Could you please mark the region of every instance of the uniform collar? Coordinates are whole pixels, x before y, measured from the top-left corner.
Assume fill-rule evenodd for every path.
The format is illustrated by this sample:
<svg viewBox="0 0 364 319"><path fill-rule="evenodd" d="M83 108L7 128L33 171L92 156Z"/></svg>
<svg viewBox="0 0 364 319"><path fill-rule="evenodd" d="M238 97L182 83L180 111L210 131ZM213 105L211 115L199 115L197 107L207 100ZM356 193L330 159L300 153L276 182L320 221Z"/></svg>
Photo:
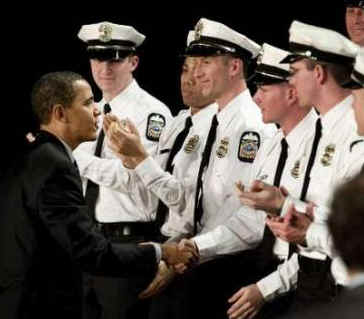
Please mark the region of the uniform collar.
<svg viewBox="0 0 364 319"><path fill-rule="evenodd" d="M353 101L353 97L354 96L350 95L340 102L326 113L325 115L321 116L321 120L323 132L330 132L337 122L341 120L349 113L353 111L352 106Z"/></svg>
<svg viewBox="0 0 364 319"><path fill-rule="evenodd" d="M207 123L211 123L211 120L214 115L218 112L218 107L217 103L213 103L205 107L191 117L194 129L199 129L205 127L206 127ZM187 116L190 116L190 111L189 109L189 115Z"/></svg>
<svg viewBox="0 0 364 319"><path fill-rule="evenodd" d="M241 115L238 113L242 112L243 108L248 107L251 104L252 100L250 93L248 89L246 89L238 95L229 102L217 115L217 117L219 125L219 130L223 131L228 127L230 123L236 116L240 117Z"/></svg>
<svg viewBox="0 0 364 319"><path fill-rule="evenodd" d="M128 107L129 104L125 106L125 102L123 101L128 101L130 97L131 98L135 98L135 92L140 88L138 84L135 79L132 79L131 83L115 97L110 101L108 103L103 97L102 99L99 103L100 107L107 103L109 104L112 110L113 111L121 106L126 107Z"/></svg>
<svg viewBox="0 0 364 319"><path fill-rule="evenodd" d="M297 142L298 141L303 141L307 135L311 135L314 133L316 120L318 119L318 117L313 107L306 115L289 133L286 137L286 140L288 144L290 149L293 149L300 146Z"/></svg>

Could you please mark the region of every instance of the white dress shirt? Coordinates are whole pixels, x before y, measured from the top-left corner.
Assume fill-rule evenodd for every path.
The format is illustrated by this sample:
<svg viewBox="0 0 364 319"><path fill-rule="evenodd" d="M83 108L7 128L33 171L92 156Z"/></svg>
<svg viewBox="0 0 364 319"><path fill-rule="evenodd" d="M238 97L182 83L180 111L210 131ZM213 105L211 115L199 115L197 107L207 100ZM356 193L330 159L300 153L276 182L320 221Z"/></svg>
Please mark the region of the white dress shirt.
<svg viewBox="0 0 364 319"><path fill-rule="evenodd" d="M314 210L314 217L315 225L314 235L308 235L310 243L307 248L299 246L299 254L310 258L322 260L326 259L327 255L335 256L332 250L332 243L329 237L329 233L325 225L329 212L329 207L332 193L335 187L360 171L363 164L364 158L363 148L360 143L350 151L350 147L355 137L356 126L352 106L352 96L348 96L323 116L321 117L322 127L322 136L319 143L314 164L312 168L306 200L314 202L317 206ZM289 260L279 266L280 273L288 273L292 276L291 285L295 285L297 280L297 275L299 267L297 255L293 254ZM343 263L340 258L334 257L331 267L332 273L335 279L338 284L346 284L347 278L347 273ZM285 214L292 203L294 204L297 210L304 212L307 204L297 199L300 197L292 193L286 198L281 214ZM260 290L267 291L265 298L268 299L274 295L274 292L268 293L272 290L267 284L261 289L264 285L259 286ZM285 289L290 289L290 285L285 284L277 293L284 292ZM320 245L320 249L315 248ZM319 234L321 230L323 233Z"/></svg>
<svg viewBox="0 0 364 319"><path fill-rule="evenodd" d="M112 222L149 221L153 219L153 215L148 215L141 209L136 204L129 195L115 190L109 187L113 182L116 177L127 180L129 176L125 170L120 169L121 162L114 154L107 144L105 139L100 159L93 155L96 147L96 142L86 142L81 144L74 152L83 182L85 190L87 178L100 185L100 190L98 199L96 203L95 216L98 221L107 223ZM150 154L156 154L157 148L157 142L147 138L147 132L149 117L154 113L158 114L164 117L166 123L170 122L171 116L169 109L161 102L152 96L140 87L134 79L128 87L112 100L108 102L114 115L121 119L129 118L135 124L138 129L145 147ZM98 103L101 111L106 101L103 100ZM100 120L99 130L102 129L102 116ZM129 192L126 188L125 192Z"/></svg>

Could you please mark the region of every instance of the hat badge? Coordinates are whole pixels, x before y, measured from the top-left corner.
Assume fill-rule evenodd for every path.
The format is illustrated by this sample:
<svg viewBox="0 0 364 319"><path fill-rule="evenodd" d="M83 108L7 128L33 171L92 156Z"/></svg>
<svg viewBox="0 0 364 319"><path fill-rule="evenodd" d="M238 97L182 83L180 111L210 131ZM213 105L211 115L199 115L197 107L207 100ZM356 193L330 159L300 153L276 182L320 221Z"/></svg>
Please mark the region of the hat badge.
<svg viewBox="0 0 364 319"><path fill-rule="evenodd" d="M202 21L200 21L196 24L195 29L195 40L199 40L201 37L203 29L203 25Z"/></svg>
<svg viewBox="0 0 364 319"><path fill-rule="evenodd" d="M99 26L99 30L98 30L100 34L99 35L99 40L103 42L109 42L111 40L112 30L112 26L106 23L104 23Z"/></svg>

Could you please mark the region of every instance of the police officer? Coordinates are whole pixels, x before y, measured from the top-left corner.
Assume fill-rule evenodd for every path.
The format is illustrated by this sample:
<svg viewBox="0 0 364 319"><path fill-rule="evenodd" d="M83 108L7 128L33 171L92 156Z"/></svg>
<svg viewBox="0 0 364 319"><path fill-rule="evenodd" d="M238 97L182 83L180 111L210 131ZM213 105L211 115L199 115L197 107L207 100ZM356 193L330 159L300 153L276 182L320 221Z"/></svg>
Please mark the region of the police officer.
<svg viewBox="0 0 364 319"><path fill-rule="evenodd" d="M312 201L319 206L314 209L315 220L322 223L327 219L328 210L327 206L333 189L338 183L356 172L360 169L363 157L362 150L350 150L350 146L356 138L354 130L354 116L352 108L353 100L349 90L341 88L340 83L349 77L351 68L357 49L356 45L341 35L333 31L294 21L290 29L290 46L293 54L284 59L283 63L289 62L291 71L290 83L297 88L299 98L301 105L315 105L320 113L320 125L316 125L316 133L311 149L305 174L305 180L298 200L290 194L284 198L277 198L273 187L264 184L257 192L246 192L243 196L247 200L245 204L258 206L263 209L270 208L272 202L274 207L284 215L293 201L297 209L304 212L307 205L305 201ZM283 271L288 271L289 265L296 271L292 272L292 285L298 284L293 311L298 311L299 307L314 302L323 302L331 300L336 296L338 289L336 285L345 283L346 274L336 258L332 264L333 279L330 272L331 261L324 253L300 247L298 259L295 254L281 266ZM265 194L258 198L259 194Z"/></svg>
<svg viewBox="0 0 364 319"><path fill-rule="evenodd" d="M146 37L130 26L120 25L106 22L81 26L78 36L85 43L93 77L97 85L102 92L102 99L99 103L100 111L104 113L111 112L119 118L129 118L134 120L143 138L144 145L151 153L155 153L161 131L171 116L167 107L140 87L134 78L133 73L138 66L139 60L137 49L143 42ZM79 148L74 152L80 172L85 184L85 198L90 208L91 216L94 220L97 227L110 240L118 242L137 242L151 240L155 232L155 226L152 215L147 216L144 212L140 210L130 198L109 188L98 185L98 180L108 179L115 166L119 165L119 161L103 141L104 135L100 124L100 132L97 142L81 144ZM141 304L136 304L136 295L146 284L148 280L144 278L138 278L134 280L118 280L98 278L93 280L93 288L95 289L98 302L102 305L104 318L126 318L143 317L143 308Z"/></svg>
<svg viewBox="0 0 364 319"><path fill-rule="evenodd" d="M346 8L345 17L346 29L350 39L355 43L361 46L364 46L364 1L352 0L344 0Z"/></svg>
<svg viewBox="0 0 364 319"><path fill-rule="evenodd" d="M249 39L221 23L202 18L196 25L193 36L189 41L185 55L194 56L198 62L199 67L195 69L196 76L202 83L201 89L203 94L208 95L217 101L219 112L210 125L207 139L195 181L194 195L195 199L192 203L185 200L190 188L184 187L183 183L178 183L174 187L168 174L155 175L153 170L143 170L144 174L136 174L154 188L154 193L163 200L169 206L178 206L185 219L184 229L189 230L189 235L207 231L226 221L241 203L233 196L234 183L239 177L248 176L252 163L259 148L267 134L259 109L253 101L246 85L244 71L248 62L258 54L261 47ZM206 295L207 287L202 281L198 282L194 279L202 278L198 274L204 273L203 281L218 269L226 269L227 265L231 265L231 260L225 260L214 265L210 264L196 271L191 271L188 275L177 278L171 286L155 300L152 317L197 317L202 314L197 311L197 304L206 317L225 301L219 295L211 292L208 298L214 294L214 302L209 301L209 308L194 297L201 293ZM225 310L223 305L220 309L220 314L224 314ZM147 178L148 174L153 174L153 178Z"/></svg>

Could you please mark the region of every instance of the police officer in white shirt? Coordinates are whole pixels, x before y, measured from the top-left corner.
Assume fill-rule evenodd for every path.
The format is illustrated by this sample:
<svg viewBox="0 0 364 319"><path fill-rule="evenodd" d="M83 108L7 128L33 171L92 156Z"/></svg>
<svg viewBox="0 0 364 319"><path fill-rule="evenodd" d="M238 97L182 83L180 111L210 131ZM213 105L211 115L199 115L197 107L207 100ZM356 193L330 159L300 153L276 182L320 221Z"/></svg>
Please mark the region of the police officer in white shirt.
<svg viewBox="0 0 364 319"><path fill-rule="evenodd" d="M234 195L234 182L238 179L249 175L252 163L259 148L268 134L267 131L272 132L275 128L266 128L259 109L252 99L245 81L244 71L248 62L258 54L261 47L249 39L226 26L220 23L202 18L196 25L194 36L190 41L185 54L196 58L200 65L196 70L196 75L202 82L202 93L215 98L220 109L218 115L214 118L210 127L201 163L209 162L204 168L201 164L195 179L197 193L193 202L187 205L185 200L186 190L180 185L171 188L168 175L155 175L153 179L149 179L149 185L156 184L155 193L164 200L167 205L180 205L180 213L186 217L184 229L188 229L190 236L196 233L207 232L230 218L240 205L239 201ZM210 273L227 268L232 260L227 258L190 271L188 274L178 277L167 290L158 297L160 302L156 302L152 317L159 318L166 318L199 316L198 312L203 310L204 317L209 313L216 315L218 310L223 316L227 308L223 296L227 294L223 289L219 289L219 294L211 292L205 282ZM202 300L194 298L199 294L205 294L209 306L202 304ZM145 175L140 177L144 179L149 171L144 170ZM222 211L223 206L228 209ZM215 298L212 303L210 297Z"/></svg>
<svg viewBox="0 0 364 319"><path fill-rule="evenodd" d="M346 8L345 13L345 21L346 29L350 39L355 43L360 46L364 46L364 1L360 0L343 0Z"/></svg>
<svg viewBox="0 0 364 319"><path fill-rule="evenodd" d="M282 196L275 196L279 193L274 187L261 183L259 191L253 192L246 192L240 195L246 200L246 204L263 209L269 209L273 207L284 215L293 201L297 209L304 212L307 201L312 201L318 205L314 210L315 220L322 223L327 219L328 205L333 188L339 183L356 173L361 168L363 155L359 149L350 151L350 146L357 137L354 133L355 123L352 107L353 100L349 90L341 88L340 83L349 77L353 61L358 48L355 44L336 32L294 21L290 29L290 44L293 54L285 59L283 63L290 62L291 75L290 83L297 88L300 103L304 105L315 105L319 112L321 125L316 125L316 134L311 150L308 168L305 173L305 182L298 200L294 195ZM295 254L281 266L285 271L292 268L292 280L284 285L287 291L298 285L293 311L308 303L330 301L337 293L338 289L336 285L345 283L346 274L339 262L335 259L332 265L332 271L335 279L331 277L330 268L331 260L323 253L300 247L299 256Z"/></svg>
<svg viewBox="0 0 364 319"><path fill-rule="evenodd" d="M332 237L328 230L327 225L324 223L313 222L306 214L301 214L292 207L290 209L296 220L295 224L292 224L281 222L272 223L271 227L273 228L276 235L287 241L297 243L306 243L307 246L313 249L323 252L332 258L336 256L336 252L333 246ZM351 143L350 147L350 151L354 153L353 150L364 146L364 109L363 105L364 99L364 49L360 49L355 61L354 69L351 75L351 80L343 84L343 87L353 89L352 93L354 98L353 106L357 128L358 139Z"/></svg>
<svg viewBox="0 0 364 319"><path fill-rule="evenodd" d="M102 99L99 103L101 113L111 112L120 118L129 118L133 120L143 138L143 143L150 153L155 153L160 134L164 126L171 118L170 111L164 104L141 88L132 75L139 62L137 48L143 43L145 36L130 26L120 25L107 22L102 22L97 24L83 25L80 30L78 36L86 44L93 78L102 92ZM110 240L118 242L138 242L152 239L155 232L155 227L152 216L148 216L136 206L134 202L127 196L109 188L98 185L97 180L92 180L92 172L97 172L107 178L109 170L115 170L120 161L103 141L104 135L100 124L98 142L80 144L74 153L85 188L85 197L90 209L90 213L100 231ZM142 317L143 307L139 304L135 306L137 292L146 285L144 278L124 282L112 279L94 278L94 286L98 301L102 305L104 318L129 318Z"/></svg>

